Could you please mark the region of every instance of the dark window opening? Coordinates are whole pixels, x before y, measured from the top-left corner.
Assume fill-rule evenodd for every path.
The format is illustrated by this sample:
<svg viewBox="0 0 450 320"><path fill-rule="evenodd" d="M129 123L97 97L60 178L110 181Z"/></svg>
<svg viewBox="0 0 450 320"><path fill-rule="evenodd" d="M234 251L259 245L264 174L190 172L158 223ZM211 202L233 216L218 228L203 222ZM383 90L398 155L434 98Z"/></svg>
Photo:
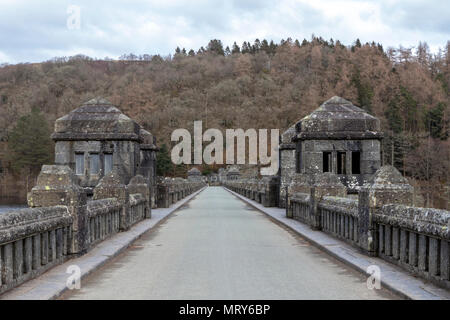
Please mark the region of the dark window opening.
<svg viewBox="0 0 450 320"><path fill-rule="evenodd" d="M84 175L84 154L82 153L76 153L75 156L75 171L76 175Z"/></svg>
<svg viewBox="0 0 450 320"><path fill-rule="evenodd" d="M298 145L296 151L296 173L301 173L302 171L302 160L301 145Z"/></svg>
<svg viewBox="0 0 450 320"><path fill-rule="evenodd" d="M332 153L330 152L323 152L323 172L332 172Z"/></svg>
<svg viewBox="0 0 450 320"><path fill-rule="evenodd" d="M352 152L352 174L360 174L360 153L359 151L356 151Z"/></svg>
<svg viewBox="0 0 450 320"><path fill-rule="evenodd" d="M346 153L344 152L338 152L337 155L337 174L341 174L345 175L346 173Z"/></svg>

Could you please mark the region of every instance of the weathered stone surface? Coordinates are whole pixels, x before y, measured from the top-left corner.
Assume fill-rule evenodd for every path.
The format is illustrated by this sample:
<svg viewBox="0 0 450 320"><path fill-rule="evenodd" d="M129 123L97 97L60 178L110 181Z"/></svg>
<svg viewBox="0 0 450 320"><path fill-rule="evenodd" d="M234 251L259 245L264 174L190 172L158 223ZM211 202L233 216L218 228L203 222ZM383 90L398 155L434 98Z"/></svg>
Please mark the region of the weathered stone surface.
<svg viewBox="0 0 450 320"><path fill-rule="evenodd" d="M294 125L290 127L281 135L281 149L284 148L295 147L293 143L292 138L294 138L296 134L296 132L295 125Z"/></svg>
<svg viewBox="0 0 450 320"><path fill-rule="evenodd" d="M140 131L141 140L140 149L140 162L138 172L141 175L147 180L147 184L150 186L151 208L156 208L156 204L157 190L156 186L157 184L156 167L157 153L159 149L156 144L156 138L149 132L141 128Z"/></svg>
<svg viewBox="0 0 450 320"><path fill-rule="evenodd" d="M178 201L192 193L200 189L207 184L203 181L190 181L185 179L179 178L158 177L158 200L157 198L158 207L164 208L168 208L172 204Z"/></svg>
<svg viewBox="0 0 450 320"><path fill-rule="evenodd" d="M146 180L143 176L139 175L137 175L131 179L129 184L128 185L128 189L130 194L141 194L143 198L144 198L146 202L145 207L145 218L151 218L151 205L152 201L151 196L151 190Z"/></svg>
<svg viewBox="0 0 450 320"><path fill-rule="evenodd" d="M68 166L54 165L44 165L38 177L36 185L28 195L28 203L30 207L48 207L58 205L63 205L67 206L70 214L73 218L72 232L73 231L72 243L70 244L72 253L81 253L86 251L88 246L87 233L87 222L86 204L87 200L85 192L77 185L78 181L72 170Z"/></svg>
<svg viewBox="0 0 450 320"><path fill-rule="evenodd" d="M379 210L378 210L374 216L374 221L380 223L392 226L406 229L414 231L418 233L424 234L450 240L450 213L449 211L430 208L420 208L396 204L386 204Z"/></svg>
<svg viewBox="0 0 450 320"><path fill-rule="evenodd" d="M35 208L30 208L17 210L7 213L0 214L0 244L9 242L24 238L31 235L60 227L70 226L73 221L73 216L70 215L67 206L58 206Z"/></svg>
<svg viewBox="0 0 450 320"><path fill-rule="evenodd" d="M354 217L358 217L358 200L354 199L335 196L323 196L320 201L318 205L321 208L331 211L353 216Z"/></svg>
<svg viewBox="0 0 450 320"><path fill-rule="evenodd" d="M104 98L97 98L89 101L70 113L56 120L55 131L52 136L55 141L55 164L67 165L76 172L76 157L83 164L76 173L80 180L80 184L89 194L103 176L111 170L122 176L124 183L128 183L131 178L139 173L148 179L148 183L152 186L156 186L156 153L158 149L156 145L156 140L151 133L143 129L133 120L129 118ZM157 195L153 193L153 202Z"/></svg>
<svg viewBox="0 0 450 320"><path fill-rule="evenodd" d="M128 189L126 185L122 183L122 178L118 175L113 172L111 172L100 180L100 183L95 187L93 196L93 200L105 199L110 198L116 198L118 202L122 205L120 216L120 230L128 230L130 226L130 212L129 193Z"/></svg>
<svg viewBox="0 0 450 320"><path fill-rule="evenodd" d="M286 189L290 184L292 178L296 172L296 161L295 157L296 153L295 148L296 148L295 143L291 140L296 134L295 125L287 129L281 136L281 141L279 153L280 153L280 164L279 168L280 180L280 184L279 207L285 207L286 199Z"/></svg>
<svg viewBox="0 0 450 320"><path fill-rule="evenodd" d="M321 138L347 139L355 133L357 133L356 137L359 139L362 132L366 134L366 137L376 137L380 135L380 123L378 119L368 114L363 110L353 105L351 102L340 97L335 96L325 102L311 114L303 118L297 125L298 138L304 139Z"/></svg>
<svg viewBox="0 0 450 320"><path fill-rule="evenodd" d="M314 175L325 172L331 172L337 174L341 182L347 187L350 192L356 192L360 186L369 180L382 163L380 155L382 134L380 130L380 123L378 119L370 115L350 102L340 97L332 97L313 112L299 121L282 135L280 149L281 193L285 192L285 186L289 184L290 178L294 173L298 173Z"/></svg>
<svg viewBox="0 0 450 320"><path fill-rule="evenodd" d="M79 193L83 191L78 185L78 180L71 169L67 166L55 165L43 165L40 173L38 176L36 185L28 195L28 205L31 207L45 207L57 205L70 205L77 197L78 192Z"/></svg>
<svg viewBox="0 0 450 320"><path fill-rule="evenodd" d="M413 198L413 190L412 186L408 184L406 178L402 177L399 171L395 168L391 166L382 166L375 174L369 182L364 185L359 192L359 242L362 248L372 255L374 255L376 250L375 235L376 231L373 219L378 210L385 204L398 204L411 205Z"/></svg>
<svg viewBox="0 0 450 320"><path fill-rule="evenodd" d="M131 140L139 141L139 125L133 120L126 116L118 109L108 101L102 98L96 98L84 103L81 107L74 110L68 114L56 120L55 125L55 131L52 137L56 140Z"/></svg>
<svg viewBox="0 0 450 320"><path fill-rule="evenodd" d="M347 191L345 187L341 182L337 175L332 173L326 173L319 174L312 176L311 182L315 189L315 194L317 198L321 198L325 196L331 196L346 197Z"/></svg>
<svg viewBox="0 0 450 320"><path fill-rule="evenodd" d="M392 204L392 203L408 205L412 205L413 201L413 188L395 167L391 166L382 166L375 174L371 180L362 187L362 190L367 190L369 193L369 205L373 208L379 208L385 204Z"/></svg>

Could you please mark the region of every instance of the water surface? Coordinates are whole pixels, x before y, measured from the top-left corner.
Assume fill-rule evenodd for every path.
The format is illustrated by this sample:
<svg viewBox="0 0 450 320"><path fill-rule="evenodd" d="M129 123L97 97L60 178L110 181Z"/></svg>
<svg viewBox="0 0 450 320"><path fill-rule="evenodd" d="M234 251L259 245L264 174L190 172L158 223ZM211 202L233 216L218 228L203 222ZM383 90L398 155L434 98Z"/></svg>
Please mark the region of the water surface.
<svg viewBox="0 0 450 320"><path fill-rule="evenodd" d="M18 204L16 205L0 205L0 214L8 212L13 211L20 209L27 208L28 206L24 204Z"/></svg>

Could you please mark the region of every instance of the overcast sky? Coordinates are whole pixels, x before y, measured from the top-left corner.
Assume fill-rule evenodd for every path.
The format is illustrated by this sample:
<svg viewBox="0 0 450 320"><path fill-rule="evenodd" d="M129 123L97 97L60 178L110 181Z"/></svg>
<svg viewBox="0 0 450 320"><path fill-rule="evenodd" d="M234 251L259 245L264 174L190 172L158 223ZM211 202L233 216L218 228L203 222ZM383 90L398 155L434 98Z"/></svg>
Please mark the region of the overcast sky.
<svg viewBox="0 0 450 320"><path fill-rule="evenodd" d="M283 38L310 39L313 33L326 39L340 39L346 46L359 37L363 43L373 41L382 43L384 47L417 46L419 41L426 41L435 53L439 47L443 48L450 37L450 6L447 0L375 0L371 1L355 0L284 0L280 1L252 0L207 1L203 0L146 0L109 1L79 0L0 0L0 63L36 62L48 60L56 56L67 56L81 53L95 58L117 58L124 53L169 55L178 46L196 50L202 46L206 46L210 39L221 39L225 45L231 46L235 40L240 46L244 40L253 42L257 38L278 41Z"/></svg>

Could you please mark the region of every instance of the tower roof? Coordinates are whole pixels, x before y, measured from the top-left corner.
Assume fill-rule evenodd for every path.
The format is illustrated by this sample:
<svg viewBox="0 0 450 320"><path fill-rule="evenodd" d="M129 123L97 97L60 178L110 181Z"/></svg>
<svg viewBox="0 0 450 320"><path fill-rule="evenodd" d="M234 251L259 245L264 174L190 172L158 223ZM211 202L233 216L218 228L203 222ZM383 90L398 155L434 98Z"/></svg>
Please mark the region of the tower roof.
<svg viewBox="0 0 450 320"><path fill-rule="evenodd" d="M352 104L351 102L340 97L335 96L326 101L317 109L310 114L299 121L296 125L297 138L302 139L354 139L381 138L380 125L380 121L362 109Z"/></svg>
<svg viewBox="0 0 450 320"><path fill-rule="evenodd" d="M55 130L52 136L54 140L140 140L140 127L136 122L125 115L107 100L99 97L88 101L84 103L78 108L66 115L56 120L55 125Z"/></svg>

